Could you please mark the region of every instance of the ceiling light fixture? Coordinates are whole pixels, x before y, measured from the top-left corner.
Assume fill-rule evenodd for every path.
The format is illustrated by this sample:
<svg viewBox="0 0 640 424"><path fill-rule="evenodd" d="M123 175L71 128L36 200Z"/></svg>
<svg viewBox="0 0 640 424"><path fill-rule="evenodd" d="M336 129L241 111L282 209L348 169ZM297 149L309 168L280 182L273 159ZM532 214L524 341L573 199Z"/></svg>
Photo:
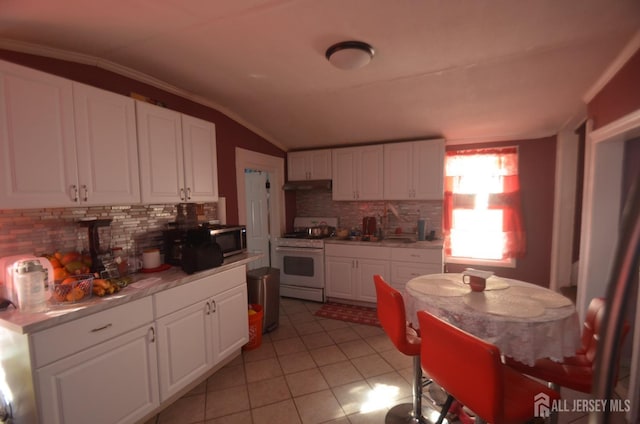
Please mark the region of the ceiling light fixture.
<svg viewBox="0 0 640 424"><path fill-rule="evenodd" d="M358 41L344 41L333 45L328 48L325 55L328 61L338 68L346 70L357 69L362 67L368 64L374 56L375 52L372 46L366 43Z"/></svg>

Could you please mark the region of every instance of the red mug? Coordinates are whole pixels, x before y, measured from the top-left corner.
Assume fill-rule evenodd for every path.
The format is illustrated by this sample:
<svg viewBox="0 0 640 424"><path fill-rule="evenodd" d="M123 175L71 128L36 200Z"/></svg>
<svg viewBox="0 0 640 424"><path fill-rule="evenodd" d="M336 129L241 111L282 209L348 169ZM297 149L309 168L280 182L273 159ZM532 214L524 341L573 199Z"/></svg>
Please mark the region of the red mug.
<svg viewBox="0 0 640 424"><path fill-rule="evenodd" d="M494 273L487 271L482 271L469 268L462 272L462 279L464 284L469 284L472 291L477 292L481 292L485 290L486 286L486 280Z"/></svg>

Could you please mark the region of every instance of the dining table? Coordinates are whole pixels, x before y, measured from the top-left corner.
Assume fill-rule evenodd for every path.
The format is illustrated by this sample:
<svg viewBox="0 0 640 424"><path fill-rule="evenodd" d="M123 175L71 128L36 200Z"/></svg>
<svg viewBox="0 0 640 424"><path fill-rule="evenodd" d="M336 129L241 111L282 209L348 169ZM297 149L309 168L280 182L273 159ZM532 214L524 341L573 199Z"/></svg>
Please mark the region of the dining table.
<svg viewBox="0 0 640 424"><path fill-rule="evenodd" d="M493 275L487 279L485 291L473 292L468 284L463 284L462 273L443 273L418 276L406 283L404 301L408 321L418 328L417 311L424 310L471 334L497 346L503 355L532 366L538 358L549 358L558 361L564 357L574 355L580 344L580 328L578 315L572 300L552 290L527 282Z"/></svg>

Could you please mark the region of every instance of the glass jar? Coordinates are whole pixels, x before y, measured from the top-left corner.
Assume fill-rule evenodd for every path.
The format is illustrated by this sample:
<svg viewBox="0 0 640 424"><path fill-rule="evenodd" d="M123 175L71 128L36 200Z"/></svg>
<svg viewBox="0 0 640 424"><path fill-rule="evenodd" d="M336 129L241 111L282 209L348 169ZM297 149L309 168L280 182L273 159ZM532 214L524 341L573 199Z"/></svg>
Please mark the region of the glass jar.
<svg viewBox="0 0 640 424"><path fill-rule="evenodd" d="M17 262L14 266L14 289L17 296L18 304L18 309L24 312L44 312L47 308L47 294L45 285L46 273L39 260L25 260Z"/></svg>

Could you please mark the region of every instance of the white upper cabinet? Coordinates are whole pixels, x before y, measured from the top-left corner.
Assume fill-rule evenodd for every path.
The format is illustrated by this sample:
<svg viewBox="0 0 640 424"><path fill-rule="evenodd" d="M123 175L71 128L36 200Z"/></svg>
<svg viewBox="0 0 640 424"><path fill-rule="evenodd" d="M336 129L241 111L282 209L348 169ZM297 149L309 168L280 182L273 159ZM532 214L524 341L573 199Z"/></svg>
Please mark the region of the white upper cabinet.
<svg viewBox="0 0 640 424"><path fill-rule="evenodd" d="M323 180L332 178L331 157L331 149L322 149L317 150L287 153L288 173L288 181L313 180Z"/></svg>
<svg viewBox="0 0 640 424"><path fill-rule="evenodd" d="M11 208L52 207L140 202L134 104L132 99L35 70L10 63L0 61L0 148L2 152L2 170L0 174L0 207Z"/></svg>
<svg viewBox="0 0 640 424"><path fill-rule="evenodd" d="M91 204L140 203L140 189L134 100L128 97L82 84L73 83L79 182L79 203Z"/></svg>
<svg viewBox="0 0 640 424"><path fill-rule="evenodd" d="M178 112L143 102L136 101L142 197L142 201L146 203L158 202L163 203L206 201L218 201L217 179L217 161L215 131L215 124L185 115Z"/></svg>
<svg viewBox="0 0 640 424"><path fill-rule="evenodd" d="M384 144L384 200L438 200L443 198L444 139L400 143Z"/></svg>
<svg viewBox="0 0 640 424"><path fill-rule="evenodd" d="M333 187L332 194L333 200L383 200L383 145L373 145L368 146L334 149L332 153L332 163Z"/></svg>
<svg viewBox="0 0 640 424"><path fill-rule="evenodd" d="M215 125L213 123L182 114L182 125L185 181L187 201L195 202L214 201L218 200L217 152L216 145Z"/></svg>
<svg viewBox="0 0 640 424"><path fill-rule="evenodd" d="M70 205L77 198L78 182L74 122L72 81L3 61L0 61L0 184L0 208L21 208Z"/></svg>

